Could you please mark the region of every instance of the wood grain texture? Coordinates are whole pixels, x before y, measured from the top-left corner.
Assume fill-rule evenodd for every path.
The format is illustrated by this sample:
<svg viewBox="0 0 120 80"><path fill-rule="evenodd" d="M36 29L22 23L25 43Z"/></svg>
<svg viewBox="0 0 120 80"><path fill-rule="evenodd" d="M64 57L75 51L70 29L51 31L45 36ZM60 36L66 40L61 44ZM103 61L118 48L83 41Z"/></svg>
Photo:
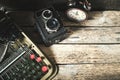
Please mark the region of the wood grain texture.
<svg viewBox="0 0 120 80"><path fill-rule="evenodd" d="M110 44L116 43L120 43L120 27L67 27L68 31L67 35L68 37L62 41L60 43L64 44L63 43L67 44L71 43L74 44L78 44L76 43L81 44L87 44L85 43L89 44L88 43L92 44L97 43L101 44L105 43ZM34 31L34 28L24 28L24 32L33 39L34 42L39 43L40 43L40 38L38 33Z"/></svg>
<svg viewBox="0 0 120 80"><path fill-rule="evenodd" d="M101 14L90 14L91 16L90 20L88 20L84 22L76 24L76 23L69 22L68 24L66 21L64 25L69 26L71 26L70 31L70 36L59 44L54 45L48 48L44 47L41 48L47 53L51 53L48 55L50 56L56 60L57 64L59 64L59 71L58 75L53 79L56 80L120 80L120 57L119 52L120 54L119 36L120 36L119 33L120 29L116 29L120 27L119 21L120 23L120 18L117 19L115 14L111 14L109 13L107 14L103 12L99 13ZM80 28L74 27L75 26L80 26L78 27ZM92 26L90 27L85 27L86 26ZM120 16L120 15L118 16L119 18ZM79 27L81 26L83 26L83 27ZM107 16L102 16L105 15ZM116 24L115 22L116 20ZM52 57L51 55L52 53Z"/></svg>
<svg viewBox="0 0 120 80"><path fill-rule="evenodd" d="M74 45L70 44L72 45L63 45L65 44L59 45L60 44L56 45L58 44L54 45L50 47L48 47L40 46L43 51L44 52L52 59L56 59L54 60L58 63L56 64L71 64L86 63L115 63L120 62L120 45L116 44L118 45L77 45L79 44Z"/></svg>
<svg viewBox="0 0 120 80"><path fill-rule="evenodd" d="M119 33L120 29L119 30L120 23L119 25L120 19L120 15L117 15L117 16L113 13L104 14L104 12L99 13L101 14L96 13L92 14L90 14L91 16L90 21L88 20L84 22L76 24L76 23L69 22L67 23L66 21L64 25L68 26L72 26L70 27L69 28L70 32L70 36L59 44L57 44L47 48L43 46L40 46L44 52L45 52L51 57L49 58L55 59L59 67L59 71L58 75L53 79L56 80L120 80L120 50L119 37L120 37ZM84 27L79 27L82 26ZM92 27L87 27L90 26ZM78 29L77 27L78 25Z"/></svg>
<svg viewBox="0 0 120 80"><path fill-rule="evenodd" d="M71 65L59 65L59 71L58 75L52 80L120 80L120 65L119 63L115 64L114 63L112 64L87 64Z"/></svg>
<svg viewBox="0 0 120 80"><path fill-rule="evenodd" d="M88 19L82 22L77 23L70 21L72 22L68 21L69 20L64 17L63 18L63 22L64 26L102 26L100 27L105 26L120 26L120 22L119 24L120 20L120 11L97 11L93 12L89 12L88 15L89 16Z"/></svg>
<svg viewBox="0 0 120 80"><path fill-rule="evenodd" d="M120 43L120 27L101 27L103 28L99 27L83 27L79 28L81 27L77 28L76 27L72 28L74 27L69 27L68 31L69 30L68 36L70 36L61 42L62 43Z"/></svg>
<svg viewBox="0 0 120 80"><path fill-rule="evenodd" d="M88 17L89 16L87 20L82 22L78 23L73 22L67 19L65 15L65 12L61 13L62 12L59 12L63 22L64 26L102 26L100 27L105 26L120 26L120 11L92 11L88 13ZM10 14L11 16L17 23L18 24L22 26L33 26L35 22L34 16L34 12L30 11L14 11L16 12L11 12Z"/></svg>
<svg viewBox="0 0 120 80"><path fill-rule="evenodd" d="M49 47L46 47L42 45L39 45L40 39L40 38L37 32L35 32L33 27L23 27L25 32L38 44L42 51L46 53L50 58L51 60L55 60L57 65L59 66L59 70L58 75L52 80L120 80L120 11L94 11L96 12L91 12L90 11L88 20L79 23L71 22L67 19L65 18L65 14L61 14L63 23L66 28L68 28L69 32L67 34L68 36L69 37L58 44L55 44ZM27 25L33 26L34 22L33 13L30 13L28 16L28 13L20 14L20 13L16 15L16 18L21 18L21 21L17 20L17 24L18 23L22 26L29 26ZM26 17L25 21L22 21L24 17L25 18ZM30 19L28 20L27 21L27 16Z"/></svg>

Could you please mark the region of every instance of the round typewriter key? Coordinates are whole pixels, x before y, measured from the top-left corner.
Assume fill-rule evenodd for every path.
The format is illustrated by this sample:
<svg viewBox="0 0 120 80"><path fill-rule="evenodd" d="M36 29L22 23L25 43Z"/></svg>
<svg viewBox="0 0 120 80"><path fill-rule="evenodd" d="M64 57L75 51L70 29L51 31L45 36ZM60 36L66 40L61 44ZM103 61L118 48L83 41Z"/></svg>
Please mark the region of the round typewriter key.
<svg viewBox="0 0 120 80"><path fill-rule="evenodd" d="M27 75L27 79L31 78L31 76L33 75L29 74Z"/></svg>
<svg viewBox="0 0 120 80"><path fill-rule="evenodd" d="M36 60L37 62L41 62L42 61L41 57L37 57Z"/></svg>
<svg viewBox="0 0 120 80"><path fill-rule="evenodd" d="M28 66L26 68L27 71L31 70L31 68L32 67Z"/></svg>
<svg viewBox="0 0 120 80"><path fill-rule="evenodd" d="M31 60L35 59L35 55L34 54L30 54L30 58Z"/></svg>
<svg viewBox="0 0 120 80"><path fill-rule="evenodd" d="M42 72L38 72L38 76L42 75Z"/></svg>
<svg viewBox="0 0 120 80"><path fill-rule="evenodd" d="M35 70L31 70L31 73L34 74L37 72Z"/></svg>
<svg viewBox="0 0 120 80"><path fill-rule="evenodd" d="M23 69L22 74L26 74L27 72L28 71L24 70Z"/></svg>
<svg viewBox="0 0 120 80"><path fill-rule="evenodd" d="M47 72L48 71L48 67L47 66L43 66L42 69L43 72Z"/></svg>
<svg viewBox="0 0 120 80"><path fill-rule="evenodd" d="M37 65L36 68L38 71L40 68L40 66Z"/></svg>

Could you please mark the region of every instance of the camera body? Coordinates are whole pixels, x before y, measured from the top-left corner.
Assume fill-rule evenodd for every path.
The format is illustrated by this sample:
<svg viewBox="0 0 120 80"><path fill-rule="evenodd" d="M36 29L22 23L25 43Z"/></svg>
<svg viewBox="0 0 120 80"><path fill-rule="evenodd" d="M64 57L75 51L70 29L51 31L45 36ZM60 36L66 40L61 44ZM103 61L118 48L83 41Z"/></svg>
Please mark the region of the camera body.
<svg viewBox="0 0 120 80"><path fill-rule="evenodd" d="M47 7L49 8L45 8L40 10L36 12L35 11L36 26L41 37L43 42L46 46L49 46L55 43L57 43L64 39L66 36L65 34L67 30L64 28L60 18L60 16L57 11L54 11L56 10L52 7Z"/></svg>

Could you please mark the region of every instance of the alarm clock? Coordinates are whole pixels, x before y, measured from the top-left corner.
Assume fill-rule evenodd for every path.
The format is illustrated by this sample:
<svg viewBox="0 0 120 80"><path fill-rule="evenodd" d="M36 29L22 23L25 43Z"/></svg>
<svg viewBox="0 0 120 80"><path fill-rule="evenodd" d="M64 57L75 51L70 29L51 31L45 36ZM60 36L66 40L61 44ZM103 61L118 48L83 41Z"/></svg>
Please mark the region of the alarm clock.
<svg viewBox="0 0 120 80"><path fill-rule="evenodd" d="M86 12L78 8L69 8L66 12L66 14L69 19L73 21L80 22L86 20L88 16Z"/></svg>

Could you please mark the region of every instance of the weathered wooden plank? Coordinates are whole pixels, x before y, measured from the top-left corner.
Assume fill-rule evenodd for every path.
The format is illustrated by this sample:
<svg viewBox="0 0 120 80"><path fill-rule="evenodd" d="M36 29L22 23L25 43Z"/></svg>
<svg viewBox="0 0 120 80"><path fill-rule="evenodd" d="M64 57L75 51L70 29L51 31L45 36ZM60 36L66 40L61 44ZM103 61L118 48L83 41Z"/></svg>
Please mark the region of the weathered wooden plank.
<svg viewBox="0 0 120 80"><path fill-rule="evenodd" d="M69 37L67 38L63 41L60 43L120 43L120 27L110 27L112 28L108 27L101 28L99 27L83 27L81 28L69 28L70 32L69 30Z"/></svg>
<svg viewBox="0 0 120 80"><path fill-rule="evenodd" d="M89 16L88 20L81 22L77 23L69 21L69 20L64 17L63 18L63 22L64 26L120 26L120 11L96 11L94 12L89 12L88 15Z"/></svg>
<svg viewBox="0 0 120 80"><path fill-rule="evenodd" d="M114 45L116 44L112 45L77 45L79 44L73 45L68 44L70 45L61 45L57 44L59 45L54 45L50 47L45 47L41 45L40 47L43 51L44 52L52 59L53 59L59 64L69 64L84 63L113 63L120 62L120 45L118 44Z"/></svg>
<svg viewBox="0 0 120 80"><path fill-rule="evenodd" d="M86 64L70 65L59 65L59 71L58 75L52 80L120 80L120 65L119 63L117 64Z"/></svg>
<svg viewBox="0 0 120 80"><path fill-rule="evenodd" d="M61 42L59 43L83 43L81 44L86 43L120 43L120 27L68 27L68 31L67 35L68 37ZM28 34L31 38L32 39L37 43L40 43L40 38L38 33L33 30L35 29L31 28L24 28L24 32Z"/></svg>
<svg viewBox="0 0 120 80"><path fill-rule="evenodd" d="M78 23L72 22L67 19L65 15L65 13L60 14L63 22L64 26L120 26L120 11L91 11L93 12L89 12L88 16L89 16L88 20ZM18 12L13 12L10 14L13 19L20 25L25 26L30 26L28 25L33 26L35 22L34 16L34 12L30 11L16 11Z"/></svg>

